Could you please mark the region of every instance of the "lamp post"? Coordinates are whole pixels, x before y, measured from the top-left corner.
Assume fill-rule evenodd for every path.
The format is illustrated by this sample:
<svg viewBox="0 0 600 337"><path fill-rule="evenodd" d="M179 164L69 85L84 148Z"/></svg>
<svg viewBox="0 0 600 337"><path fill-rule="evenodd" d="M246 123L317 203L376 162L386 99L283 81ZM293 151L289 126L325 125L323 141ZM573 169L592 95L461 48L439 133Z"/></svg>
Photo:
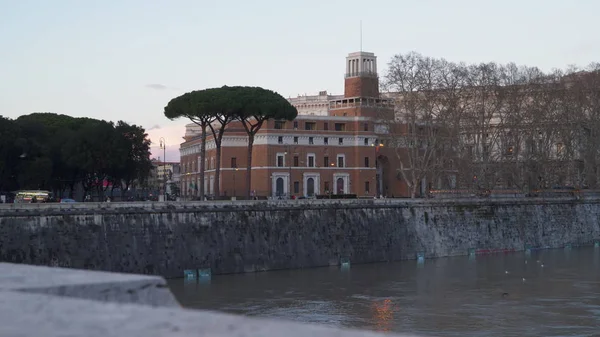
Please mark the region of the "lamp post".
<svg viewBox="0 0 600 337"><path fill-rule="evenodd" d="M292 186L292 181L291 164L292 166L291 159L291 153L289 150L289 145L286 145L286 150L284 153L284 154L287 158L288 153L290 154L288 162L289 180L288 192L288 196L291 200Z"/></svg>
<svg viewBox="0 0 600 337"><path fill-rule="evenodd" d="M160 144L160 148L163 149L163 197L163 201L167 201L166 190L167 179L166 178L166 143L164 138L162 137L161 136L159 140Z"/></svg>
<svg viewBox="0 0 600 337"><path fill-rule="evenodd" d="M331 189L329 192L329 199L333 198L332 197L333 192L336 191L335 195L336 193L337 195L337 183L335 179L335 176L332 172L332 180ZM332 168L335 167L335 162L331 162L330 165Z"/></svg>
<svg viewBox="0 0 600 337"><path fill-rule="evenodd" d="M373 142L371 145L375 150L375 175L376 184L375 197L377 197L382 194L383 188L383 167L381 167L381 177L379 174L378 156L379 151L380 147L384 146L385 145L378 140L376 140L374 144Z"/></svg>
<svg viewBox="0 0 600 337"><path fill-rule="evenodd" d="M239 170L236 166L233 176L233 196L235 200L236 198L236 179L237 171Z"/></svg>

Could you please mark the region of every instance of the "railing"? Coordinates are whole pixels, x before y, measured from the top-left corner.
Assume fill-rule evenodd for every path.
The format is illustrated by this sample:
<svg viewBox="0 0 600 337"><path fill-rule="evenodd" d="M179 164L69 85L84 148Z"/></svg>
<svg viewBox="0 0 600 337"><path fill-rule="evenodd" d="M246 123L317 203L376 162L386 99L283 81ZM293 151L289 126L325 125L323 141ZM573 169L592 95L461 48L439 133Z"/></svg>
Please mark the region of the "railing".
<svg viewBox="0 0 600 337"><path fill-rule="evenodd" d="M564 188L562 189L544 189L534 190L527 192L517 189L490 189L492 190L480 189L430 190L428 194L429 197L438 198L470 198L474 197L485 198L510 198L531 197L556 198L573 197L578 198L585 197L600 196L600 190L584 189L574 189Z"/></svg>

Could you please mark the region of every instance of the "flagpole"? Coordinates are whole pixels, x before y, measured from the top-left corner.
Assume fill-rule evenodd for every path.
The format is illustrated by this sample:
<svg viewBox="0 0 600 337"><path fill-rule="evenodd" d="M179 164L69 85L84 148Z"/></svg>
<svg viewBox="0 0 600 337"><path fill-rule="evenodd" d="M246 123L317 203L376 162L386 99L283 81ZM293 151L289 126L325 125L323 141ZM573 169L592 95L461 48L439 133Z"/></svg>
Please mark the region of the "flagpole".
<svg viewBox="0 0 600 337"><path fill-rule="evenodd" d="M362 52L363 51L362 46L362 20L360 20L360 52Z"/></svg>

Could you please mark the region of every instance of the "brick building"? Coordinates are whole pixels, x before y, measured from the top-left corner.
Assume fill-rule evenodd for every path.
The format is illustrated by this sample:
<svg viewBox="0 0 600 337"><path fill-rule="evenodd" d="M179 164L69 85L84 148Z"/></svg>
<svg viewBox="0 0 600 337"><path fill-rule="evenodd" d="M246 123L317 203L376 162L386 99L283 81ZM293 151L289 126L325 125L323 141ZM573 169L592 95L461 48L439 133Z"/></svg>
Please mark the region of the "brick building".
<svg viewBox="0 0 600 337"><path fill-rule="evenodd" d="M310 196L326 194L354 194L359 197L390 196L408 196L407 189L396 173L394 162L395 151L380 145L379 137L385 132L384 128L376 123L377 117L383 114L394 114L393 101L380 97L376 58L372 52L354 52L346 57L344 95L329 95L324 91L314 96L302 96L288 99L300 112L294 121L269 120L255 137L252 155L252 190L256 191L256 195L269 197ZM227 125L222 144L220 183L221 196L244 196L246 191L247 135L239 121ZM183 196L191 197L198 196L200 148L200 129L196 124L189 124L186 130L185 141L180 145L181 165L181 192ZM213 195L215 190L215 144L209 131L206 147L204 188L206 195Z"/></svg>

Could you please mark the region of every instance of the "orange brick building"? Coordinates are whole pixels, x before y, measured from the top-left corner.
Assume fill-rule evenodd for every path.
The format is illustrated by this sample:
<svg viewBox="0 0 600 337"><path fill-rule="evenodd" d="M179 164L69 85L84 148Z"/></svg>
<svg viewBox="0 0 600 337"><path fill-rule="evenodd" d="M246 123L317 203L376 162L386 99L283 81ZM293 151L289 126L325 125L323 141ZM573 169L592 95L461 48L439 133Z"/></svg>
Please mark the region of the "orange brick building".
<svg viewBox="0 0 600 337"><path fill-rule="evenodd" d="M255 137L252 156L252 189L257 196L269 197L310 196L329 194L354 194L359 197L390 196L408 196L407 189L396 173L394 162L395 151L380 145L378 136L384 131L376 122L376 117L382 114L393 114L393 102L380 97L375 54L364 52L356 52L348 55L346 59L345 87L344 95L334 96L321 92L314 96L300 96L289 100L300 112L294 121L269 120ZM244 196L246 191L247 135L239 121L226 126L222 144L220 185L221 196ZM199 183L200 129L196 124L189 124L186 130L185 142L180 145L181 165L181 190L184 197L197 197ZM206 147L204 194L212 196L215 190L215 144L209 132Z"/></svg>

